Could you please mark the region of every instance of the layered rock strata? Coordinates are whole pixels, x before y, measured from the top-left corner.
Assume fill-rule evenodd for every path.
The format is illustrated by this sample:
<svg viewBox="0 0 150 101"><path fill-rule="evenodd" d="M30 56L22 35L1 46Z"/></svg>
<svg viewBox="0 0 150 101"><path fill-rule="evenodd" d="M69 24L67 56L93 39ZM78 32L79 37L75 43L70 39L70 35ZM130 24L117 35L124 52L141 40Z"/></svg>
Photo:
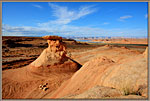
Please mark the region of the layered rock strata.
<svg viewBox="0 0 150 101"><path fill-rule="evenodd" d="M73 72L78 70L78 69L82 66L73 60L66 56L67 52L66 51L66 47L64 43L62 41L62 37L54 36L45 36L42 38L47 39L48 47L49 48L44 49L44 50L38 58L30 64L30 70L35 73L40 73L40 74L44 73L45 75L45 73L56 72Z"/></svg>

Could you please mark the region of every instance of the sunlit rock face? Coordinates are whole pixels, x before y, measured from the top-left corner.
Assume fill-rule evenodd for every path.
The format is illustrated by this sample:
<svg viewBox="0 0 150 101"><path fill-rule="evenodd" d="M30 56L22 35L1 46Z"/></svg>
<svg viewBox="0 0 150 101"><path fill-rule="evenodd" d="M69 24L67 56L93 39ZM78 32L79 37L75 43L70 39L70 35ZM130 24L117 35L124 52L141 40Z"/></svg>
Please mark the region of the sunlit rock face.
<svg viewBox="0 0 150 101"><path fill-rule="evenodd" d="M44 72L51 72L58 71L56 72L65 71L75 71L79 69L79 64L73 61L68 57L66 56L67 52L66 51L66 47L64 43L63 44L62 39L63 38L59 37L53 36L55 37L50 36L46 36L42 38L47 39L48 47L49 48L44 49L44 50L38 58L30 64L30 67L35 70L37 71Z"/></svg>
<svg viewBox="0 0 150 101"><path fill-rule="evenodd" d="M147 81L148 70L147 65L146 58L143 58L143 55L141 54L136 57L129 58L124 61L120 63L118 63L111 58L105 57L107 56L102 56L94 58L91 60L85 63L80 70L79 70L67 81L58 88L50 97L51 98L61 98L66 96L79 95L77 96L72 96L75 98L80 98L92 96L93 95L86 95L88 90L97 85L107 87L111 87L116 89L122 92L122 94L131 93L131 94L135 93L135 92L140 94L143 96L147 97L147 90L148 86ZM85 91L86 93L86 94L84 93Z"/></svg>

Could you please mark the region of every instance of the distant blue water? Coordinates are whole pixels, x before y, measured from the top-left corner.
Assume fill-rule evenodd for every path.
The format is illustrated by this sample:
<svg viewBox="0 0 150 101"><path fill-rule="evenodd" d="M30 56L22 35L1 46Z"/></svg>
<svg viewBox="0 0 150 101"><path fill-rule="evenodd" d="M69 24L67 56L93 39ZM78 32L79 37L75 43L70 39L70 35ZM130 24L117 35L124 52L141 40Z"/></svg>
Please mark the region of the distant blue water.
<svg viewBox="0 0 150 101"><path fill-rule="evenodd" d="M86 40L74 39L77 41L84 42L88 42L92 40Z"/></svg>
<svg viewBox="0 0 150 101"><path fill-rule="evenodd" d="M91 43L105 43L103 42L88 42Z"/></svg>

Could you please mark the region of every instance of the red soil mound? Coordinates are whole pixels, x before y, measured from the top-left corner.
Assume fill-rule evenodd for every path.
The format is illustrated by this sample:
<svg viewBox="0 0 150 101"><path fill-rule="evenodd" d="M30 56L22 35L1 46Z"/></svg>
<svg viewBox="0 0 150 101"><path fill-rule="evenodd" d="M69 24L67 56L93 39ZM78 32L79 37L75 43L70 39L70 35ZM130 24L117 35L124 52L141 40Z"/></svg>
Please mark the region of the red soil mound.
<svg viewBox="0 0 150 101"><path fill-rule="evenodd" d="M139 93L143 96L147 96L147 92L145 92L145 94L141 94L143 93L139 90L142 89L144 93L144 89L148 88L147 87L147 67L146 58L144 58L140 55L132 58L128 58L125 60L119 63L116 63L112 60L105 57L102 57L94 59L84 64L81 69L74 74L71 78L71 79L62 84L62 86L49 97L52 98L59 98L70 95L76 95L80 94L97 85L115 88L119 90L124 94L130 94L134 93L135 94Z"/></svg>
<svg viewBox="0 0 150 101"><path fill-rule="evenodd" d="M74 63L73 61L69 60L61 64L57 64L53 65L50 66L50 65L46 67L42 66L39 67L29 66L28 69L30 72L40 75L45 75L45 76L49 74L50 73L56 72L57 73L65 72L65 73L69 72L73 72L77 71L80 67L80 64Z"/></svg>

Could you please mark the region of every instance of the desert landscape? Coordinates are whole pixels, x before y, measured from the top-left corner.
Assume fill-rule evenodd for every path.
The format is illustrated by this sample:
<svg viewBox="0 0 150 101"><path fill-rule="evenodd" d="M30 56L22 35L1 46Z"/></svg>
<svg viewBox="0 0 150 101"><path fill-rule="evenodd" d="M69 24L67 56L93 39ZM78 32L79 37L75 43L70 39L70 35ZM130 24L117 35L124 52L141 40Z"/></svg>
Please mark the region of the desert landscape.
<svg viewBox="0 0 150 101"><path fill-rule="evenodd" d="M102 39L108 41L101 43L96 43L80 42L73 39L68 39L57 36L31 37L23 37L3 36L2 39L2 98L5 99L147 99L148 97L148 43L147 39L111 39ZM95 41L100 42L103 40L101 39Z"/></svg>
<svg viewBox="0 0 150 101"><path fill-rule="evenodd" d="M149 86L148 81L149 49L149 33L148 26L149 22L148 18L149 16L148 11L150 11L148 7L148 2L87 2L83 1L79 2L47 2L21 2L2 2L1 6L2 10L2 28L1 32L2 40L2 81L2 99L23 99L27 100L38 99L70 100L75 99L99 99L116 100L121 99L148 100L148 93Z"/></svg>

